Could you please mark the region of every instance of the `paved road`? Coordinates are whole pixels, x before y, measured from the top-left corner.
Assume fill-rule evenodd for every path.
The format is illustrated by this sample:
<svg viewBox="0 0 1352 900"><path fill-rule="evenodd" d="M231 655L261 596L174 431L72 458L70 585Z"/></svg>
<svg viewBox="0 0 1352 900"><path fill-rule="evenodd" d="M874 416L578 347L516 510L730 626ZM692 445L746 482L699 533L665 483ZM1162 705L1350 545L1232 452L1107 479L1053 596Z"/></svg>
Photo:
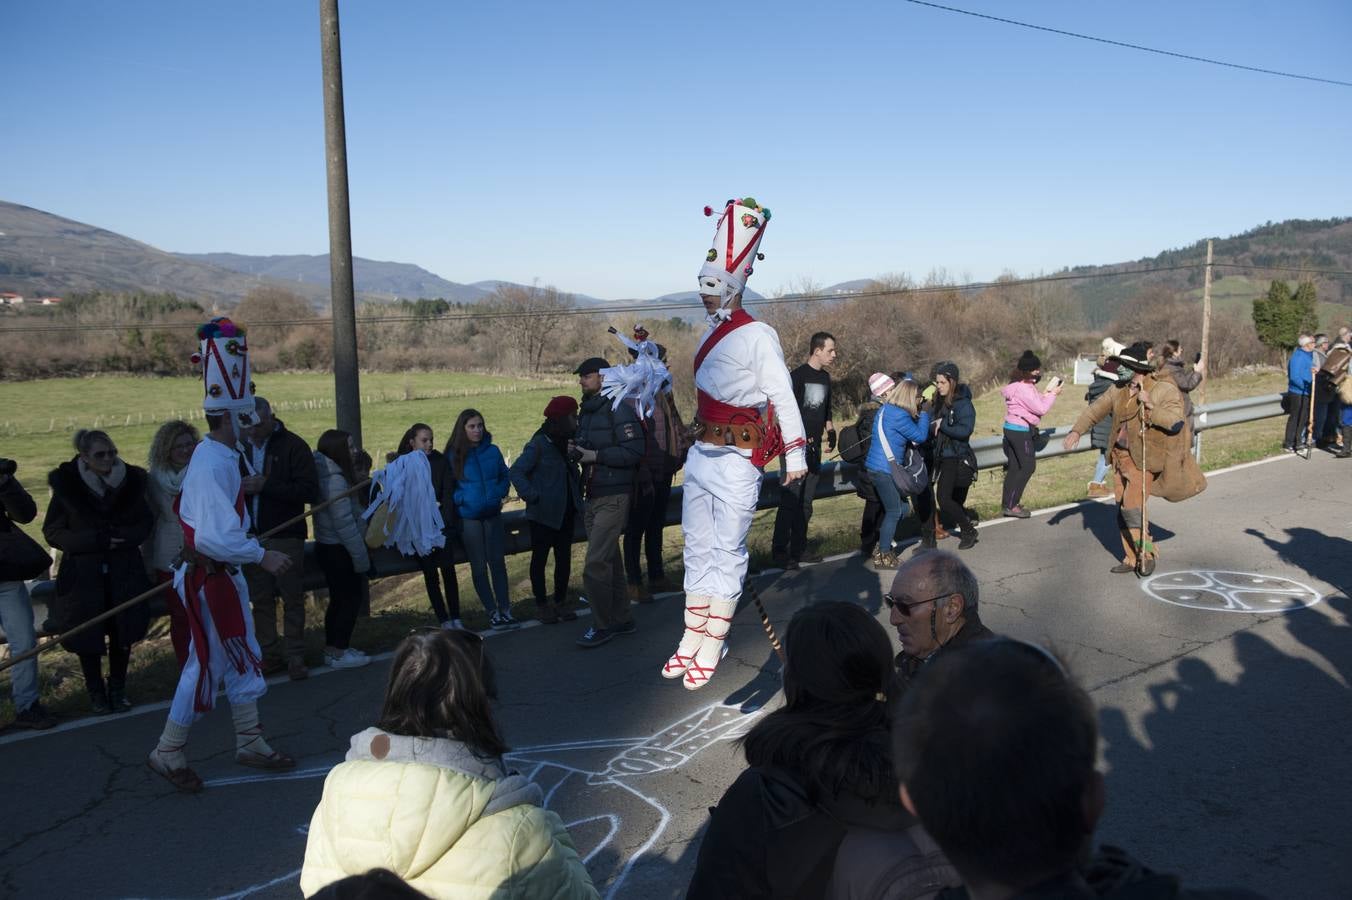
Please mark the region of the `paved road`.
<svg viewBox="0 0 1352 900"><path fill-rule="evenodd" d="M1352 772L1347 764L1352 700L1352 464L1319 456L1309 462L1288 458L1215 475L1206 494L1183 505L1152 504L1152 518L1163 530L1161 569L1152 583L1108 574L1115 540L1113 507L1091 502L983 527L981 544L965 556L981 578L983 618L996 630L1053 645L1100 703L1110 806L1099 836L1199 883L1247 884L1272 896L1344 897L1352 874ZM228 714L221 710L195 728L189 754L210 788L196 797L175 795L143 765L163 722L162 710L64 727L54 733L0 737L0 768L9 784L0 839L0 897L294 897L307 824L326 773L377 710L388 663L329 674L299 684L277 683L263 702L265 724L301 766L285 779L234 766ZM501 672L504 723L518 767L534 774L571 830L603 895L638 898L683 896L707 812L742 765L732 740L774 703L778 669L752 609L738 614L728 655L712 684L693 694L657 675L679 629L679 600L668 598L637 609L639 633L590 652L572 647L577 626L537 627L494 637L489 646ZM855 557L758 579L779 626L802 604L825 598L853 600L877 612L884 580Z"/></svg>

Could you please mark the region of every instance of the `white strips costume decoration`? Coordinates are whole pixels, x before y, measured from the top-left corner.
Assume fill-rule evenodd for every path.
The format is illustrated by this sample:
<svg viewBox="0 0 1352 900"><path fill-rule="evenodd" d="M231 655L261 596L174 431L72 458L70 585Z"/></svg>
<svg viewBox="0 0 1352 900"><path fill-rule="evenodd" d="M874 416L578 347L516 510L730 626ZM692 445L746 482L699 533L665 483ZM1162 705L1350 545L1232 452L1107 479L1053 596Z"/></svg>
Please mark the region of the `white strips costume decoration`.
<svg viewBox="0 0 1352 900"><path fill-rule="evenodd" d="M444 524L431 479L430 464L427 454L414 450L400 455L373 476L373 491L379 489L379 497L363 514L363 519L369 521L384 506L385 512L381 526L384 535L383 546L396 548L404 555L430 556L435 550L445 546Z"/></svg>
<svg viewBox="0 0 1352 900"><path fill-rule="evenodd" d="M683 678L684 687L694 690L708 682L720 660L748 567L747 537L759 496L763 467L783 452L790 472L806 469L804 430L777 333L742 310L727 310L727 304L743 290L765 228L770 212L749 199L728 201L699 279L701 294L722 297L722 308L709 319L710 329L702 338L693 363L698 400L696 428L699 438L690 450L685 467L682 514L686 604L682 639L663 669L664 678Z"/></svg>
<svg viewBox="0 0 1352 900"><path fill-rule="evenodd" d="M185 536L182 558L174 573L175 599L183 605L189 628L190 643L162 737L148 760L150 767L183 791L201 790L201 780L187 767L184 749L190 724L215 706L216 693L223 685L232 709L236 733L236 761L252 766L273 769L294 767L294 761L272 749L263 737L255 702L266 690L242 565L261 562L266 552L257 539L248 535L240 469L242 455L238 447L209 437L194 448L175 507ZM235 436L257 421L245 331L226 318L218 318L198 328L200 351L191 359L203 369L205 413L228 416Z"/></svg>
<svg viewBox="0 0 1352 900"><path fill-rule="evenodd" d="M617 409L626 398L635 398L638 416L642 420L651 419L658 392L669 388L671 381L670 373L659 357L660 353L657 344L650 340L648 331L640 324L634 326L634 339L630 340L613 328L608 329L635 357L634 362L628 365L615 366L599 370L603 378L601 393L613 400L613 409Z"/></svg>

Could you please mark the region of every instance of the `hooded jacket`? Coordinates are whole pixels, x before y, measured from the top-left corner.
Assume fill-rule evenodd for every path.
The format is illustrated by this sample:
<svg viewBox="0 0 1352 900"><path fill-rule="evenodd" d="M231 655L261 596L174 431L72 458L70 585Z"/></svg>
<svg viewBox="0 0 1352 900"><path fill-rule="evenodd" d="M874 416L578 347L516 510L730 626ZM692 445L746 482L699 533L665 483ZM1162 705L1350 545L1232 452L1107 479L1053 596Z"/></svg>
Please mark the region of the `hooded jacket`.
<svg viewBox="0 0 1352 900"><path fill-rule="evenodd" d="M353 736L346 759L326 776L322 798L311 820L300 884L307 897L333 882L375 868L387 868L427 896L473 900L590 900L599 896L558 815L542 808L542 790L523 776L506 770L500 759L481 760L461 742L443 738L414 738L369 728Z"/></svg>
<svg viewBox="0 0 1352 900"><path fill-rule="evenodd" d="M944 404L941 410L935 442L936 455L938 459L954 458L962 459L971 452L970 439L975 427L976 415L969 385L958 383L951 403Z"/></svg>
<svg viewBox="0 0 1352 900"><path fill-rule="evenodd" d="M364 574L371 568L361 517L362 511L354 494L349 494L313 513L315 543L343 546L352 558L354 573ZM337 497L352 488L339 465L321 452L315 451L313 458L318 476L321 502Z"/></svg>
<svg viewBox="0 0 1352 900"><path fill-rule="evenodd" d="M509 469L509 477L518 494L526 504L526 519L556 530L561 528L570 503L575 513L581 510L583 505L580 474L576 466L541 428L532 437Z"/></svg>

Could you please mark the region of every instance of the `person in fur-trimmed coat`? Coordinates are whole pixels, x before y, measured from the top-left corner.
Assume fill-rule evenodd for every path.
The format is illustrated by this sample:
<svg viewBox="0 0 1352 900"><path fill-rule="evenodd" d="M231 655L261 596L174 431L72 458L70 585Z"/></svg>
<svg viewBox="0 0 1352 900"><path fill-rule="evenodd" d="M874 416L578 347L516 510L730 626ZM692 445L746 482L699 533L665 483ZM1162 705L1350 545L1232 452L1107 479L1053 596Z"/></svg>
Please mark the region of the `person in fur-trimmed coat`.
<svg viewBox="0 0 1352 900"><path fill-rule="evenodd" d="M148 479L145 470L122 461L112 440L102 431L80 430L73 441L78 455L49 473L52 498L43 523L43 535L50 545L63 551L56 581L56 595L51 610L54 623L63 633L151 588L139 547L152 533L155 520L146 500ZM105 621L101 628L92 628L63 642L63 647L79 657L93 713L99 715L130 710L132 705L125 692L131 645L145 637L149 622L149 608L142 602ZM109 660L106 682L101 659L106 653Z"/></svg>

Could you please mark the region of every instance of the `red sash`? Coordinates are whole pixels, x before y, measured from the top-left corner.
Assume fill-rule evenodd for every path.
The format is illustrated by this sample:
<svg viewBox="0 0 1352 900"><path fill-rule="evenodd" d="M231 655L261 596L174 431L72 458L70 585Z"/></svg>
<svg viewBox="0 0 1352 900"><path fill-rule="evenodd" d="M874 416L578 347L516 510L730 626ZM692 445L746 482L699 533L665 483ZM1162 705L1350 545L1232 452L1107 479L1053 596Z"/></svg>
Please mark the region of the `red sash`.
<svg viewBox="0 0 1352 900"><path fill-rule="evenodd" d="M249 644L243 606L237 589L225 564L198 554L195 545L195 531L180 517L186 554L198 558L184 578L182 599L194 650L199 664L199 672L194 694L194 710L201 712L212 710L215 698L215 684L210 671L210 647L197 598L200 592L205 598L209 615L229 664L241 675L251 671L261 675L261 662ZM242 489L236 496L235 509L244 523L244 500ZM179 513L180 497L175 498L173 507L175 514Z"/></svg>
<svg viewBox="0 0 1352 900"><path fill-rule="evenodd" d="M697 420L703 424L742 425L755 426L761 433L761 445L751 450L751 462L760 469L785 450L782 435L772 402L768 402L764 415L759 409L738 407L717 400L702 390L697 389ZM742 309L737 309L716 327L696 353L693 367L696 374L702 363L717 343L733 331L756 320Z"/></svg>

